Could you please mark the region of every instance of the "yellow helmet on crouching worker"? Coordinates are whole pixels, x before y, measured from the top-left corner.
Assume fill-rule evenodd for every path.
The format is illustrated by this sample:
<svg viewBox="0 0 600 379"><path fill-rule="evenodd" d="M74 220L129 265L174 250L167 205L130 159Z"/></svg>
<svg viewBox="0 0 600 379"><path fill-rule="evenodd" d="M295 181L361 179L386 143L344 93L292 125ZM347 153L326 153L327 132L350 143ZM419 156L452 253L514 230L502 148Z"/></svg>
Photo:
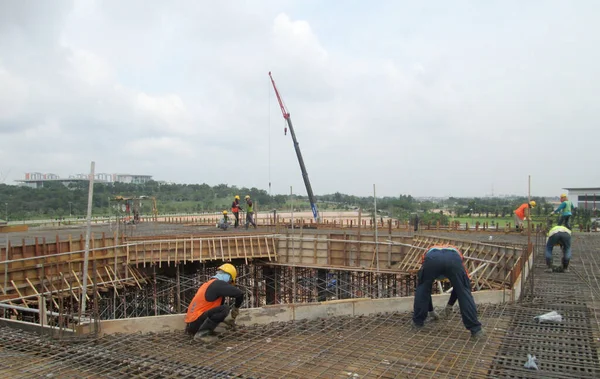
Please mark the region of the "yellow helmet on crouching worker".
<svg viewBox="0 0 600 379"><path fill-rule="evenodd" d="M532 201L529 202L529 204L533 209L536 205L536 202L532 200Z"/></svg>
<svg viewBox="0 0 600 379"><path fill-rule="evenodd" d="M231 264L230 263L226 263L218 267L218 270L222 271L230 275L232 283L235 283L235 281L237 277L237 271L235 267Z"/></svg>
<svg viewBox="0 0 600 379"><path fill-rule="evenodd" d="M228 211L227 210L223 210L222 214L223 212L223 215L227 215L228 213Z"/></svg>

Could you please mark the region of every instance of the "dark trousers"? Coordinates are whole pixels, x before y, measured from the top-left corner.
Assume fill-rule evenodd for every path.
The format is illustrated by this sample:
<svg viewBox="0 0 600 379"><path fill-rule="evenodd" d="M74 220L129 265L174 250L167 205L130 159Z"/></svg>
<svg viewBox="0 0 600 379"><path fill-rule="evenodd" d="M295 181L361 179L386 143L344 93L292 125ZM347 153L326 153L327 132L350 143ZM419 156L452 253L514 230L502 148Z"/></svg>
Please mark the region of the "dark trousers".
<svg viewBox="0 0 600 379"><path fill-rule="evenodd" d="M236 229L239 225L239 212L233 212L234 218L235 216L235 221L234 226Z"/></svg>
<svg viewBox="0 0 600 379"><path fill-rule="evenodd" d="M256 224L254 220L253 219L253 212L247 212L246 215L246 221L245 228L248 229L250 224L252 224L256 229Z"/></svg>
<svg viewBox="0 0 600 379"><path fill-rule="evenodd" d="M225 320L229 312L229 306L223 305L210 309L205 312L199 317L194 321L186 325L186 333L192 335L196 333L200 328L206 319L208 318L216 324L218 324Z"/></svg>
<svg viewBox="0 0 600 379"><path fill-rule="evenodd" d="M566 232L558 232L549 237L547 241L545 252L545 259L551 261L548 263L552 264L552 255L553 247L558 244L562 246L563 252L563 263L570 260L572 256L571 247L571 236Z"/></svg>
<svg viewBox="0 0 600 379"><path fill-rule="evenodd" d="M562 215L559 217L558 224L559 225L563 225L569 229L573 229L572 228L569 222L570 222L571 215Z"/></svg>
<svg viewBox="0 0 600 379"><path fill-rule="evenodd" d="M475 333L481 329L481 324L478 320L476 306L471 293L471 287L469 278L463 266L461 258L455 251L449 250L441 250L437 251L433 251L427 254L421 269L418 274L418 283L415 294L413 320L416 325L423 325L429 311L433 309L431 295L433 282L440 276L444 276L449 279L453 287L453 292L458 300L463 323L471 333Z"/></svg>

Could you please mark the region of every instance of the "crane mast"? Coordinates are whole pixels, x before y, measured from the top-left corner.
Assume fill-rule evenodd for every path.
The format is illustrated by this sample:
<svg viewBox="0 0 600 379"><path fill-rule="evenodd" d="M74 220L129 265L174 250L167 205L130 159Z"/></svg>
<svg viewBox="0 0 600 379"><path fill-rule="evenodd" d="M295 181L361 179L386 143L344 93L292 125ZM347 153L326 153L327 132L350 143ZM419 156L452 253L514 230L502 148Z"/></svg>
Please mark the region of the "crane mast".
<svg viewBox="0 0 600 379"><path fill-rule="evenodd" d="M320 218L316 204L316 202L308 176L308 175L295 133L293 127L290 115L282 100L278 90L272 76L270 71L269 76L275 92L283 117L286 121L290 131L296 153L302 173L303 178L304 182L307 192L313 215L315 221L319 223Z"/></svg>

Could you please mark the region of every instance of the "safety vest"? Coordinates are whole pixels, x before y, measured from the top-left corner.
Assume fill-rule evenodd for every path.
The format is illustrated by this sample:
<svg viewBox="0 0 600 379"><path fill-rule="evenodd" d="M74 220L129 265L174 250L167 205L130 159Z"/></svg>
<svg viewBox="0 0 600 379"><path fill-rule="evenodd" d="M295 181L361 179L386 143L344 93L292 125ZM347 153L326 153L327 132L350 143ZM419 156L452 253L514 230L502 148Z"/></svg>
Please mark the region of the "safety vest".
<svg viewBox="0 0 600 379"><path fill-rule="evenodd" d="M253 204L251 200L250 200L248 201L247 202L247 213L252 213L253 211Z"/></svg>
<svg viewBox="0 0 600 379"><path fill-rule="evenodd" d="M213 308L217 307L221 305L223 301L223 297L218 297L215 301L209 302L206 299L205 294L207 289L216 279L212 279L200 286L200 287L191 302L188 308L185 318L185 323L190 323L196 320L205 312Z"/></svg>
<svg viewBox="0 0 600 379"><path fill-rule="evenodd" d="M514 212L519 218L519 219L523 220L525 217L525 208L526 210L529 206L529 204L528 203L524 203Z"/></svg>
<svg viewBox="0 0 600 379"><path fill-rule="evenodd" d="M231 211L234 213L239 213L239 202L238 204L235 200L232 204Z"/></svg>
<svg viewBox="0 0 600 379"><path fill-rule="evenodd" d="M430 252L434 251L435 250L451 250L457 253L460 257L463 262L463 267L469 278L470 278L469 272L464 264L464 258L462 253L457 247L450 245L434 245L429 248L422 256L422 263L424 263L426 255Z"/></svg>
<svg viewBox="0 0 600 379"><path fill-rule="evenodd" d="M564 226L560 225L561 226L555 226L549 230L547 237L551 237L551 236L560 232L565 232L571 235L571 230L570 230Z"/></svg>
<svg viewBox="0 0 600 379"><path fill-rule="evenodd" d="M562 211L562 214L567 215L567 214L571 214L573 206L572 202L569 200L565 200L565 206Z"/></svg>

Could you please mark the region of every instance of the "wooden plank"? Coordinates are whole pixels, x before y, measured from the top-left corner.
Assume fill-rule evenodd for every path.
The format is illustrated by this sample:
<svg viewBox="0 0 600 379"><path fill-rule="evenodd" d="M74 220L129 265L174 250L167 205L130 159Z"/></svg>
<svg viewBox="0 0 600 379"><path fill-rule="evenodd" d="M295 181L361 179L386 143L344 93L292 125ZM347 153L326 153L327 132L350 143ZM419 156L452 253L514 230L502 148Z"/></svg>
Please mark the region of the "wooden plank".
<svg viewBox="0 0 600 379"><path fill-rule="evenodd" d="M23 298L23 296L19 290L17 286L13 280L10 281L13 286L14 290L16 291L19 296L19 297ZM30 307L28 305L26 299L23 299L23 303L27 309L28 308Z"/></svg>

